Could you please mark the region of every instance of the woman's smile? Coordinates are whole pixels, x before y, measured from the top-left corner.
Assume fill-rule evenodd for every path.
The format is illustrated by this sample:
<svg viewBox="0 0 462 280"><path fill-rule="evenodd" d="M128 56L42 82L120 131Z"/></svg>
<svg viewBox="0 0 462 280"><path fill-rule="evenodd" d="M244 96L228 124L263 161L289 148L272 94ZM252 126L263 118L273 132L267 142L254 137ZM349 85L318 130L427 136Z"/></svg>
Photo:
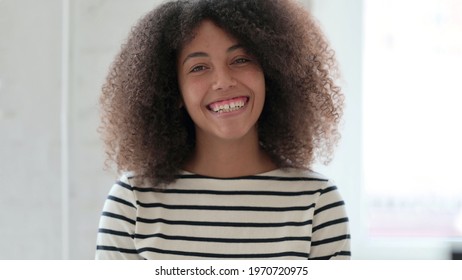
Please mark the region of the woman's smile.
<svg viewBox="0 0 462 280"><path fill-rule="evenodd" d="M229 113L231 112L242 111L248 103L249 99L248 97L242 96L238 96L240 97L236 97L224 100L214 102L208 105L207 106L208 109L214 113L220 114L220 115Z"/></svg>

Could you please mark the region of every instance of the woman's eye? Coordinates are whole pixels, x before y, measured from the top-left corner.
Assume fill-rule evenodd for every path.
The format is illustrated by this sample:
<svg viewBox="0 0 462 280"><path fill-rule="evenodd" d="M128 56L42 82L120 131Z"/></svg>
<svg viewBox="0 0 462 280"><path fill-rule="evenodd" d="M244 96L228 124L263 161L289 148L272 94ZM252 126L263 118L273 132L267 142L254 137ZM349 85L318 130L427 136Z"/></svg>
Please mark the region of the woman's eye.
<svg viewBox="0 0 462 280"><path fill-rule="evenodd" d="M190 72L191 73L202 71L206 69L206 67L202 65L198 65L200 66L196 66L191 69Z"/></svg>
<svg viewBox="0 0 462 280"><path fill-rule="evenodd" d="M250 60L246 58L239 58L233 61L235 62L232 63L237 64L241 64L245 63L250 62Z"/></svg>

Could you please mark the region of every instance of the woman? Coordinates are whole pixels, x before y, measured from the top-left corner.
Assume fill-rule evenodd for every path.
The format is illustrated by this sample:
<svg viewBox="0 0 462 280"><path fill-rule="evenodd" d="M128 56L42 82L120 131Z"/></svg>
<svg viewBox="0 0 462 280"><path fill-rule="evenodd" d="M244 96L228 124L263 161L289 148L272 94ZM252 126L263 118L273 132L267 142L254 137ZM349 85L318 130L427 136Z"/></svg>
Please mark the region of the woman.
<svg viewBox="0 0 462 280"><path fill-rule="evenodd" d="M350 257L348 223L343 202L335 185L309 168L315 159L329 160L334 146L340 137L337 128L342 112L343 96L333 80L335 65L333 54L311 16L294 1L262 0L207 0L189 1L179 0L165 3L142 18L134 28L112 66L102 93L102 129L109 157L124 175L111 189L101 217L97 243L96 258L149 259L238 258L315 259L346 259Z"/></svg>

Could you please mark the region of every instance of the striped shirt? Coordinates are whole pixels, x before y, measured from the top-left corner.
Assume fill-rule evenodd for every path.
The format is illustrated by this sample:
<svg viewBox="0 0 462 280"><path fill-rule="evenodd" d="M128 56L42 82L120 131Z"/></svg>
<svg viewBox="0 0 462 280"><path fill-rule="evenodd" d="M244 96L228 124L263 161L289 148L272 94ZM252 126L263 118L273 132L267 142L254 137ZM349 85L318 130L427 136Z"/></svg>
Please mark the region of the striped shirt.
<svg viewBox="0 0 462 280"><path fill-rule="evenodd" d="M335 185L324 177L316 173L297 169L286 170L276 170L261 174L234 178L215 178L182 172L176 181L163 190L133 186L129 176L123 176L111 189L104 206L100 221L97 239L96 259L279 259L350 259L350 237L344 203Z"/></svg>

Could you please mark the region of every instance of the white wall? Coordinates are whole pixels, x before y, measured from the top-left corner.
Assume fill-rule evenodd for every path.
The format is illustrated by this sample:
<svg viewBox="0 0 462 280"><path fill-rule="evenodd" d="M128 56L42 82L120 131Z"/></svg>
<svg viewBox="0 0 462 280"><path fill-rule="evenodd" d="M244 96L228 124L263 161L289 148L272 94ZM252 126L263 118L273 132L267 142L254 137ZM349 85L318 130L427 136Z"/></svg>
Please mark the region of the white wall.
<svg viewBox="0 0 462 280"><path fill-rule="evenodd" d="M98 221L103 202L116 175L103 170L104 155L101 142L96 131L98 124L98 96L110 62L135 21L160 1L130 0L69 0L69 26L62 26L64 0L1 0L0 5L0 209L0 259L93 259ZM64 118L67 122L67 143L62 142L62 94L62 70L69 71L69 85L68 90L69 108ZM63 29L69 31L69 63L62 66ZM68 165L69 175L63 179L63 168ZM69 156L62 159L63 154Z"/></svg>
<svg viewBox="0 0 462 280"><path fill-rule="evenodd" d="M0 258L20 259L25 258L59 258L61 241L60 166L60 84L60 25L61 17L59 0L50 0L43 5L42 1L24 0L20 1L0 1L0 183Z"/></svg>

